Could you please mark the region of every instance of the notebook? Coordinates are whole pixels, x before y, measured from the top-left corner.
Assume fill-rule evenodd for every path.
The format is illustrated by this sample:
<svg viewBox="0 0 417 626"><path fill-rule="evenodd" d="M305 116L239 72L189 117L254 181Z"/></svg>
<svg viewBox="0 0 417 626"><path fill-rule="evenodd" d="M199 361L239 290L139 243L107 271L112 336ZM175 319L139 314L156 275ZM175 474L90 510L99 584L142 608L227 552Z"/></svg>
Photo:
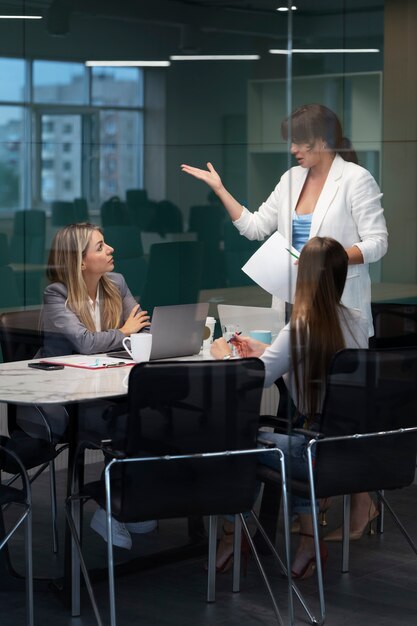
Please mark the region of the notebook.
<svg viewBox="0 0 417 626"><path fill-rule="evenodd" d="M251 330L270 330L273 338L278 334L285 324L282 314L279 310L269 307L259 307L234 305L218 304L218 313L222 332L223 334L225 325L231 325L238 326L243 335L247 336Z"/></svg>
<svg viewBox="0 0 417 626"><path fill-rule="evenodd" d="M202 343L204 329L209 307L208 303L163 306L155 307L153 312L150 331L153 337L150 360L193 355L199 353ZM110 352L108 356L119 358L132 358L125 350Z"/></svg>

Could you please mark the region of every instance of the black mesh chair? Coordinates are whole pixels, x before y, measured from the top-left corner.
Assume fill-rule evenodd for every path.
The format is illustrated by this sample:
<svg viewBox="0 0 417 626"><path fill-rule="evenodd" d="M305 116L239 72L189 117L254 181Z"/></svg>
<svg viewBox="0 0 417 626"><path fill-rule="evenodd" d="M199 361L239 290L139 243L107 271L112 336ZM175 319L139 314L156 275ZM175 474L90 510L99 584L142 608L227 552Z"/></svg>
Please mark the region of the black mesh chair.
<svg viewBox="0 0 417 626"><path fill-rule="evenodd" d="M3 512L0 510L0 550L4 549L19 527L24 524L26 587L26 626L33 626L34 622L33 599L33 577L32 554L32 509L31 492L29 479L25 468L13 449L13 443L7 437L2 437L0 444L0 471L13 464L20 476L22 481L22 488L18 489L2 483L0 485L0 505L2 509L7 506L12 504L20 506L23 512L13 519L12 525L6 530L3 519Z"/></svg>
<svg viewBox="0 0 417 626"><path fill-rule="evenodd" d="M44 437L32 437L19 428L17 421L17 406L8 404L8 427L10 438L10 443L27 470L38 468L31 478L32 483L45 469L49 468L52 521L53 547L54 553L58 552L57 509L55 468L54 459L68 446L61 446L58 450L52 439L52 431L47 417L41 407L33 407L39 419L40 429L44 432ZM40 322L41 308L6 312L0 315L0 344L4 362L32 359L43 343L42 334L40 330ZM8 481L10 485L18 478L15 464L11 462L6 462L4 469L15 476Z"/></svg>
<svg viewBox="0 0 417 626"><path fill-rule="evenodd" d="M270 594L278 622L283 623L275 600L249 533L245 517L238 514L251 509L256 491L256 467L259 454L277 453L276 448L266 452L256 448L260 404L264 376L263 363L255 358L230 361L180 362L156 362L136 365L130 373L128 396L129 411L123 426L120 416L114 420L112 444L102 446L106 459L105 480L88 484L78 492L74 489L67 503L67 514L98 623L101 622L78 539L80 502L92 498L107 511L107 538L111 537L111 516L122 522L209 515L208 601L214 601L217 515L224 514L236 515L235 533L234 590L239 591L238 571L240 558L241 524ZM108 560L111 624L116 625L112 540L108 544ZM73 561L73 615L79 615L79 562ZM291 592L289 586L290 623L292 619ZM74 470L73 485L79 481ZM252 513L252 518L259 527L256 516ZM286 573L286 569L280 560L281 569ZM284 474L283 458L280 454Z"/></svg>
<svg viewBox="0 0 417 626"><path fill-rule="evenodd" d="M406 487L414 481L417 447L417 348L342 350L334 357L327 380L326 392L322 415L320 433L297 430L292 431L312 435L308 447L308 482L288 480L289 489L294 493L315 499L344 495L343 553L343 571L348 571L350 499L346 494L366 492L375 492L388 511L416 554L417 548L384 495L384 491ZM325 610L321 561L317 557L317 572L321 617L317 623L324 622ZM312 507L316 554L320 555L317 510ZM276 472L264 468L263 480L277 480Z"/></svg>

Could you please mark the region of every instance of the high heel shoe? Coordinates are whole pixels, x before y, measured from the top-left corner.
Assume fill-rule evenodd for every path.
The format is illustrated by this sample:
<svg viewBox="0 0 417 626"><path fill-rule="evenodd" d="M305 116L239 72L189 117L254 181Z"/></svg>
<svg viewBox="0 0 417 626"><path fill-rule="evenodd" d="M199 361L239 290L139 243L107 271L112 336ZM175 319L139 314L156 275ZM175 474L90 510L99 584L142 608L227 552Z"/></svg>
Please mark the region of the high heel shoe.
<svg viewBox="0 0 417 626"><path fill-rule="evenodd" d="M323 498L319 500L319 522L320 526L325 527L327 526L327 511L328 511L330 507L331 499L329 498Z"/></svg>
<svg viewBox="0 0 417 626"><path fill-rule="evenodd" d="M234 530L229 531L223 526L222 530L223 534L218 544L216 559L216 573L226 573L232 568L234 555L233 552ZM242 532L241 545L241 553L243 570L244 576L246 576L249 553L249 544L245 535ZM222 552L221 557L227 556L219 564L219 552ZM206 563L205 567L206 571L208 567Z"/></svg>
<svg viewBox="0 0 417 626"><path fill-rule="evenodd" d="M372 500L369 510L368 514L368 518L362 528L349 532L349 539L353 541L361 539L367 527L368 529L368 535L372 535L375 534L374 526L378 517L380 514L380 510ZM339 542L343 541L343 526L338 528L324 537L324 541L331 542Z"/></svg>
<svg viewBox="0 0 417 626"><path fill-rule="evenodd" d="M317 567L317 562L316 555L314 555L308 559L308 560L299 572L291 569L291 575L293 579L298 580L303 580L311 577L314 573ZM320 555L320 560L323 571L327 561L328 556L328 552L327 547L322 540L319 541ZM314 538L314 535L305 533L298 533L302 536L307 537Z"/></svg>

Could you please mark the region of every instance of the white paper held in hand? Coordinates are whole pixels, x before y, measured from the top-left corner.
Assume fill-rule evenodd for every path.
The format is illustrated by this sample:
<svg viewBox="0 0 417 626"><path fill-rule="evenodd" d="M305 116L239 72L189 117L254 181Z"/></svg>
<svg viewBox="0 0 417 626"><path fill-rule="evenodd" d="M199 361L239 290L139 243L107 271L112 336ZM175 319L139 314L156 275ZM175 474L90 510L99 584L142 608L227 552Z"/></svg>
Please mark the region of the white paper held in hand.
<svg viewBox="0 0 417 626"><path fill-rule="evenodd" d="M142 362L149 361L151 352L152 344L152 333L137 333L132 335L129 337L125 337L122 342L124 347L131 356L133 360L137 363Z"/></svg>
<svg viewBox="0 0 417 626"><path fill-rule="evenodd" d="M293 302L297 276L298 267L294 262L300 255L279 232L275 232L252 256L241 269L260 286L268 292L280 299L287 302Z"/></svg>

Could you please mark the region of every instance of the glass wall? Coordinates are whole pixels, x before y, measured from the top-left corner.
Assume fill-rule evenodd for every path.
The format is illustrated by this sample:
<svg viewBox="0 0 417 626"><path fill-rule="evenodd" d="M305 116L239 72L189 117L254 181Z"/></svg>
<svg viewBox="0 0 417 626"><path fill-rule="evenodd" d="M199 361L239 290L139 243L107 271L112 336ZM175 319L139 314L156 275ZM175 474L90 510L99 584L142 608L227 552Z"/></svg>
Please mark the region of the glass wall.
<svg viewBox="0 0 417 626"><path fill-rule="evenodd" d="M45 8L42 19L32 23L2 25L4 43L0 63L0 232L9 246L16 235L15 212L43 210L46 218L43 254L36 260L38 266L44 264L53 233L64 223L85 217L102 225L109 243L118 243L116 269L123 267L135 296L150 310L157 304L168 304L163 281L176 285L168 299L174 304L189 299L210 301L210 312L218 319L217 303L271 306L272 296L253 282L240 268L262 243L239 235L211 187L180 170L183 163L205 170L210 161L226 187L239 203L253 211L269 196L285 171L296 163L280 133L280 121L301 104L320 102L335 111L357 152L360 164L372 174L384 193L384 204L390 239L388 255L370 266L374 300L414 302L416 295L416 150L414 33L416 25L413 1L373 0L301 0L292 11L288 2L217 2L210 5L197 1L186 3L167 3L163 21L148 8L139 7L135 18L123 7L101 7L97 13L90 5L71 12L64 32L57 37L55 19ZM20 306L41 304L44 280L35 295L21 294ZM6 259L14 272L21 271L28 258L17 258L10 253ZM171 274L168 280L166 255L175 243L181 263L168 263ZM125 227L129 233L122 241L112 227ZM70 209L76 197L83 200L81 213ZM22 237L30 238L29 220ZM401 37L401 24L408 24ZM69 13L63 3L63 17Z"/></svg>

